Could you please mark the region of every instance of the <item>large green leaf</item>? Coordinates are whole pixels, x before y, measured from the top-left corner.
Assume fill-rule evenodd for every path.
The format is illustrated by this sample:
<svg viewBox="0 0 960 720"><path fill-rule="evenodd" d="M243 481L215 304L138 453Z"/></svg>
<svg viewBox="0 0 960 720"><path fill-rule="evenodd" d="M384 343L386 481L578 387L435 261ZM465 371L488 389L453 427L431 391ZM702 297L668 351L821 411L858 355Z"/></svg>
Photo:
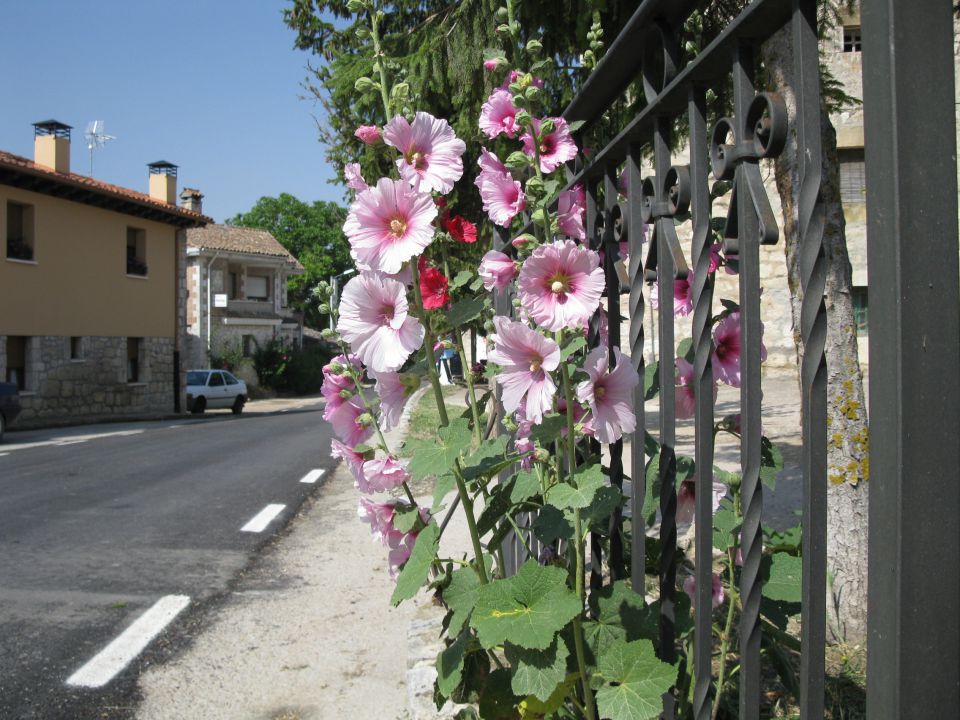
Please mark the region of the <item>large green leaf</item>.
<svg viewBox="0 0 960 720"><path fill-rule="evenodd" d="M761 572L764 582L762 595L774 601L801 602L802 585L801 581L802 567L802 559L786 553L776 553L764 557L761 566Z"/></svg>
<svg viewBox="0 0 960 720"><path fill-rule="evenodd" d="M532 649L547 649L554 637L581 609L580 600L567 586L567 572L555 566L543 567L531 559L522 566L516 575L506 579L495 580L479 588L471 622L482 645L489 649L508 640L517 646Z"/></svg>
<svg viewBox="0 0 960 720"><path fill-rule="evenodd" d="M469 447L472 437L467 420L462 418L456 418L446 427L439 429L437 438L428 440L413 440L407 443L411 458L408 469L413 480L420 480L431 475L439 477L446 473L463 450Z"/></svg>
<svg viewBox="0 0 960 720"><path fill-rule="evenodd" d="M536 474L530 471L521 471L517 473L513 488L510 494L510 499L512 503L517 504L537 495L541 489L541 484L539 479Z"/></svg>
<svg viewBox="0 0 960 720"><path fill-rule="evenodd" d="M415 544L410 556L399 576L391 600L392 605L397 605L401 602L414 596L422 585L429 569L436 556L440 531L437 523L431 523L417 536Z"/></svg>
<svg viewBox="0 0 960 720"><path fill-rule="evenodd" d="M484 308L485 302L478 298L466 298L456 302L446 313L447 319L451 327L456 328L461 326L473 320L480 315Z"/></svg>
<svg viewBox="0 0 960 720"><path fill-rule="evenodd" d="M609 518L617 506L623 503L624 497L618 488L604 485L597 490L589 506L581 511L581 516L586 528L592 528L606 533L609 528Z"/></svg>
<svg viewBox="0 0 960 720"><path fill-rule="evenodd" d="M658 717L663 709L662 697L673 685L677 676L677 668L659 660L656 656L652 643L646 639L632 642L615 641L599 656L597 673L605 683L598 691L596 697L600 717L609 720L648 720Z"/></svg>
<svg viewBox="0 0 960 720"><path fill-rule="evenodd" d="M782 454L778 446L770 441L766 436L761 438L761 457L760 478L763 483L772 489L775 489L777 477L779 473L784 467L784 462Z"/></svg>
<svg viewBox="0 0 960 720"><path fill-rule="evenodd" d="M555 414L553 415L545 416L540 424L536 425L532 430L530 436L531 440L542 445L546 445L560 437L562 431L566 426L566 415Z"/></svg>
<svg viewBox="0 0 960 720"><path fill-rule="evenodd" d="M559 539L567 540L573 537L574 529L573 524L562 511L550 505L546 505L542 508L533 524L534 533L542 543L550 544Z"/></svg>
<svg viewBox="0 0 960 720"><path fill-rule="evenodd" d="M484 720L512 720L516 715L516 707L520 699L513 694L511 687L511 679L509 670L505 668L498 668L488 675L485 686L479 700L479 715Z"/></svg>
<svg viewBox="0 0 960 720"><path fill-rule="evenodd" d="M568 483L559 483L548 491L546 499L547 503L559 509L583 509L590 505L596 492L606 484L602 471L602 467L598 464L577 472L574 476L574 484Z"/></svg>
<svg viewBox="0 0 960 720"><path fill-rule="evenodd" d="M644 373L644 398L649 401L656 397L659 393L660 388L659 377L659 361L645 366Z"/></svg>
<svg viewBox="0 0 960 720"><path fill-rule="evenodd" d="M590 601L593 612L593 619L584 623L583 627L587 642L595 657L603 652L616 640L632 641L643 638L652 639L659 636L658 615L648 611L643 596L633 591L627 579L604 587L591 593Z"/></svg>
<svg viewBox="0 0 960 720"><path fill-rule="evenodd" d="M518 647L510 643L505 644L505 656L513 670L513 674L511 686L514 693L521 696L532 695L544 702L550 699L557 686L565 680L567 664L566 660L569 655L569 649L558 635L546 650L530 650Z"/></svg>
<svg viewBox="0 0 960 720"><path fill-rule="evenodd" d="M463 567L452 572L450 584L443 590L443 600L453 613L448 626L448 635L458 634L473 610L476 602L477 591L480 586L479 576L473 568ZM485 563L489 569L492 565L492 559L486 556Z"/></svg>
<svg viewBox="0 0 960 720"><path fill-rule="evenodd" d="M471 638L470 631L464 631L458 635L454 642L439 653L436 661L437 677L437 685L440 691L444 696L448 697L462 680L463 663Z"/></svg>
<svg viewBox="0 0 960 720"><path fill-rule="evenodd" d="M564 346L561 351L561 360L566 360L571 355L581 348L585 346L586 342L585 338L581 335L578 335L571 338Z"/></svg>
<svg viewBox="0 0 960 720"><path fill-rule="evenodd" d="M734 544L735 534L739 534L741 524L738 520L733 508L732 500L725 498L721 501L720 508L713 517L713 545L717 550L725 551Z"/></svg>

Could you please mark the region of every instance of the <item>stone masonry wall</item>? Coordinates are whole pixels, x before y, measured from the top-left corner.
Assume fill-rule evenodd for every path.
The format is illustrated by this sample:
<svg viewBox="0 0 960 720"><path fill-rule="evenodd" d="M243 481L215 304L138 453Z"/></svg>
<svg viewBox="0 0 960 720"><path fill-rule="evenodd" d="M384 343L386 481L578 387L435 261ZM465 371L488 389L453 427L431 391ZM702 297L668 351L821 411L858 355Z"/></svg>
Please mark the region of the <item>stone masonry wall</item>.
<svg viewBox="0 0 960 720"><path fill-rule="evenodd" d="M127 337L83 337L81 341L81 359L70 359L70 337L52 336L29 337L26 353L27 388L21 395L22 412L16 427L35 427L113 417L138 416L173 412L173 354L176 346L174 338L140 338L139 382L127 382ZM6 337L0 336L0 374L6 375Z"/></svg>

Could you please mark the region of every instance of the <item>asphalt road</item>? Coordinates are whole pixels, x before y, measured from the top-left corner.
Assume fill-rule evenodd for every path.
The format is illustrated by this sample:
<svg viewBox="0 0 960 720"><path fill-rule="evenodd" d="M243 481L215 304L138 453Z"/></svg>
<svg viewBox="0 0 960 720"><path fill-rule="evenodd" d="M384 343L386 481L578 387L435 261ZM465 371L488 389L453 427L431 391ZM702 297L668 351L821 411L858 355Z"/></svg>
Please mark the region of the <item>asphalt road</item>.
<svg viewBox="0 0 960 720"><path fill-rule="evenodd" d="M235 417L228 414L197 420L90 426L66 430L8 434L0 449L0 715L1 719L41 718L45 720L129 717L136 704L136 678L145 664L161 661L193 632L202 608L226 592L262 546L279 532L318 485L300 482L312 469L330 470L328 426L322 422L319 406L277 414ZM137 620L158 603L169 609L171 596L175 605L187 604L168 624L149 629L158 633L135 658L111 677L106 649L119 635L128 639ZM94 676L111 678L100 689L66 684L89 662ZM284 505L282 510L259 532L241 530L270 505Z"/></svg>

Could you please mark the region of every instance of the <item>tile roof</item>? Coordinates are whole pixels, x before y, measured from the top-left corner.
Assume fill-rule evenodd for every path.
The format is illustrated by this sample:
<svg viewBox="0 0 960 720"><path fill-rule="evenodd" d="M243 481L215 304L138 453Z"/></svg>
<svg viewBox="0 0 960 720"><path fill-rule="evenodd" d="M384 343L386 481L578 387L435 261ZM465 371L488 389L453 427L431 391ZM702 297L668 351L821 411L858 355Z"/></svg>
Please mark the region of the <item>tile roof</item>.
<svg viewBox="0 0 960 720"><path fill-rule="evenodd" d="M304 271L303 266L268 231L246 227L216 224L211 224L201 228L192 228L187 231L187 246L193 248L224 251L266 256L284 259L298 271Z"/></svg>
<svg viewBox="0 0 960 720"><path fill-rule="evenodd" d="M143 193L74 173L61 173L36 163L30 159L0 150L0 183L12 185L33 191L107 208L121 212L182 226L200 226L211 223L212 219L197 212L163 202Z"/></svg>

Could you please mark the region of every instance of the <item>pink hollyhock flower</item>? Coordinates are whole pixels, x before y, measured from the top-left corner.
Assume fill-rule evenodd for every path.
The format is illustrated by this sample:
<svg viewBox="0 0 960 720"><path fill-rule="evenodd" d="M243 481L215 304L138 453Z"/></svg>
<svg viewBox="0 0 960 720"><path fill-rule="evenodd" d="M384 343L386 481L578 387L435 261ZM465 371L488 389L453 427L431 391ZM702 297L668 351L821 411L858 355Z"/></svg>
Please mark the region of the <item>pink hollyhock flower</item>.
<svg viewBox="0 0 960 720"><path fill-rule="evenodd" d="M389 430L398 424L408 397L413 394L419 384L419 378L411 382L404 382L405 377L408 381L412 376L402 376L396 372L380 372L370 371L370 375L376 380L375 391L380 400L380 421L382 430Z"/></svg>
<svg viewBox="0 0 960 720"><path fill-rule="evenodd" d="M740 364L741 347L740 340L740 311L731 313L715 325L713 332L714 349L712 358L715 378L734 387L740 387L741 383ZM761 361L765 360L767 356L766 348L761 341L760 350Z"/></svg>
<svg viewBox="0 0 960 720"><path fill-rule="evenodd" d="M362 272L349 281L343 291L337 329L359 359L374 371L379 372L397 370L422 343L426 331L417 319L408 315L408 304L405 292L405 286L378 273Z"/></svg>
<svg viewBox="0 0 960 720"><path fill-rule="evenodd" d="M478 165L481 169L481 173L493 173L506 175L510 174L509 170L496 155L485 148L481 147L481 152L477 162Z"/></svg>
<svg viewBox="0 0 960 720"><path fill-rule="evenodd" d="M364 143L368 145L374 145L381 141L382 138L380 129L375 125L360 125L355 131L354 135Z"/></svg>
<svg viewBox="0 0 960 720"><path fill-rule="evenodd" d="M604 286L604 276L597 253L578 245L571 239L537 247L521 267L518 286L522 306L538 324L552 331L556 331L564 328L576 329L584 324L598 307Z"/></svg>
<svg viewBox="0 0 960 720"><path fill-rule="evenodd" d="M330 363L322 367L323 382L321 388L321 393L326 401L323 417L328 421L330 416L345 400L344 393L348 397L356 388L352 375L349 371L348 365L353 365L354 370L358 372L362 369L356 357L352 356L348 358L341 354L331 359Z"/></svg>
<svg viewBox="0 0 960 720"><path fill-rule="evenodd" d="M497 69L500 64L500 60L496 58L492 58L483 61L483 66L486 71L491 72Z"/></svg>
<svg viewBox="0 0 960 720"><path fill-rule="evenodd" d="M695 516L696 486L697 481L695 477L681 483L677 496L676 523L680 526L689 526L694 522ZM719 510L721 501L727 494L727 486L722 482L714 480L712 484L712 492L711 508L713 515Z"/></svg>
<svg viewBox="0 0 960 720"><path fill-rule="evenodd" d="M478 272L484 287L488 292L494 290L502 290L508 287L517 274L516 265L512 258L499 251L491 250L484 255L481 261Z"/></svg>
<svg viewBox="0 0 960 720"><path fill-rule="evenodd" d="M482 107L479 122L480 129L491 139L503 134L510 138L514 138L518 128L515 120L518 109L514 106L511 92L497 88L489 97Z"/></svg>
<svg viewBox="0 0 960 720"><path fill-rule="evenodd" d="M348 446L354 447L370 437L373 431L372 427L359 422L359 417L366 412L360 399L354 397L338 406L328 419L332 427L335 436Z"/></svg>
<svg viewBox="0 0 960 720"><path fill-rule="evenodd" d="M606 347L598 347L591 351L585 360L584 369L590 378L578 384L576 391L577 398L582 403L589 406L592 414L591 423L595 438L603 443L613 443L620 439L624 433L632 432L637 424L632 408L632 391L639 383L639 377L627 356L622 355L619 349L614 348L614 358L617 366L610 372L609 367L609 355Z"/></svg>
<svg viewBox="0 0 960 720"><path fill-rule="evenodd" d="M376 185L360 193L352 204L343 228L351 245L351 254L368 269L387 273L398 273L405 261L419 254L432 242L434 231L432 224L437 214L437 209L429 194L417 193L405 183L382 177Z"/></svg>
<svg viewBox="0 0 960 720"><path fill-rule="evenodd" d="M362 478L357 481L357 487L361 492L368 493L387 492L400 486L411 478L406 468L406 461L400 461L390 456L365 461L362 467Z"/></svg>
<svg viewBox="0 0 960 720"><path fill-rule="evenodd" d="M674 280L674 317L686 317L693 310L692 287L692 275L687 278L679 278ZM653 309L658 309L659 305L659 293L658 284L654 283L651 287L651 305Z"/></svg>
<svg viewBox="0 0 960 720"><path fill-rule="evenodd" d="M335 439L331 439L331 456L343 460L346 464L356 482L362 478L362 468L365 461L364 456L356 452L352 449Z"/></svg>
<svg viewBox="0 0 960 720"><path fill-rule="evenodd" d="M448 290L448 279L437 269L428 265L425 256L421 256L418 261L419 281L424 308L428 310L438 309L443 307L450 302L450 296Z"/></svg>
<svg viewBox="0 0 960 720"><path fill-rule="evenodd" d="M609 335L609 325L606 310L600 307L596 313L585 321L581 329L585 339L589 339L590 329L590 325L594 318L597 318L596 328L597 334L597 339L596 346L607 346Z"/></svg>
<svg viewBox="0 0 960 720"><path fill-rule="evenodd" d="M349 163L344 166L344 175L347 181L347 187L359 192L368 189L368 186L361 174L361 169L359 163Z"/></svg>
<svg viewBox="0 0 960 720"><path fill-rule="evenodd" d="M675 410L677 418L691 418L695 416L695 399L694 366L683 358L676 358ZM714 382L713 387L713 398L716 402L718 389Z"/></svg>
<svg viewBox="0 0 960 720"><path fill-rule="evenodd" d="M725 598L725 592L720 578L716 573L712 573L711 578L712 589L711 592L711 603L713 610L721 605ZM690 575L684 580L683 589L690 598L692 603L696 603L696 579L694 575Z"/></svg>
<svg viewBox="0 0 960 720"><path fill-rule="evenodd" d="M577 185L570 189L561 193L558 199L558 213L559 231L572 238L584 240L586 236L584 227L585 215L585 192L582 185Z"/></svg>
<svg viewBox="0 0 960 720"><path fill-rule="evenodd" d="M441 225L445 231L449 233L454 240L462 243L471 244L477 242L477 229L475 224L467 220L461 216L445 216L441 221Z"/></svg>
<svg viewBox="0 0 960 720"><path fill-rule="evenodd" d="M398 149L403 156L397 160L397 165L404 180L416 187L422 183L424 190L449 193L455 183L463 174L462 156L466 149L465 143L457 137L446 120L438 119L426 112L417 112L412 126L404 117L397 115L384 128L383 136L386 143Z"/></svg>
<svg viewBox="0 0 960 720"><path fill-rule="evenodd" d="M393 518L396 512L397 501L377 502L365 497L361 497L358 504L358 516L370 525L370 529L373 539L385 542L385 537L391 532L396 532L393 527Z"/></svg>
<svg viewBox="0 0 960 720"><path fill-rule="evenodd" d="M514 180L504 166L490 153L484 151L479 162L482 170L476 179L475 184L479 190L483 205L483 209L494 223L503 227L508 227L515 216L525 208L525 197L520 183ZM504 168L503 172L496 170L497 165Z"/></svg>
<svg viewBox="0 0 960 720"><path fill-rule="evenodd" d="M521 407L518 408L515 418L517 429L514 435L514 448L516 452L522 454L521 467L527 470L531 469L533 465L533 454L536 448L534 443L530 437L534 424L532 421L525 419L526 412L525 403L521 403Z"/></svg>
<svg viewBox="0 0 960 720"><path fill-rule="evenodd" d="M551 118L555 126L554 131L539 137L539 160L541 172L551 173L566 162L575 158L577 154L577 147L571 135L566 121L562 118ZM534 146L532 134L528 132L521 137L523 144L523 152L529 156L534 157ZM532 122L534 131L539 136L542 121L533 117Z"/></svg>
<svg viewBox="0 0 960 720"><path fill-rule="evenodd" d="M722 259L721 252L722 246L721 242L712 244L710 249L711 253L710 263L708 271L710 273L715 272L720 266Z"/></svg>
<svg viewBox="0 0 960 720"><path fill-rule="evenodd" d="M506 412L515 412L522 400L526 400L526 418L535 423L541 422L543 414L551 409L556 386L548 373L559 366L560 352L558 344L519 322L509 320L501 315L493 319L496 331L490 338L496 347L488 353L488 360L503 367L497 378L503 389L502 400Z"/></svg>

